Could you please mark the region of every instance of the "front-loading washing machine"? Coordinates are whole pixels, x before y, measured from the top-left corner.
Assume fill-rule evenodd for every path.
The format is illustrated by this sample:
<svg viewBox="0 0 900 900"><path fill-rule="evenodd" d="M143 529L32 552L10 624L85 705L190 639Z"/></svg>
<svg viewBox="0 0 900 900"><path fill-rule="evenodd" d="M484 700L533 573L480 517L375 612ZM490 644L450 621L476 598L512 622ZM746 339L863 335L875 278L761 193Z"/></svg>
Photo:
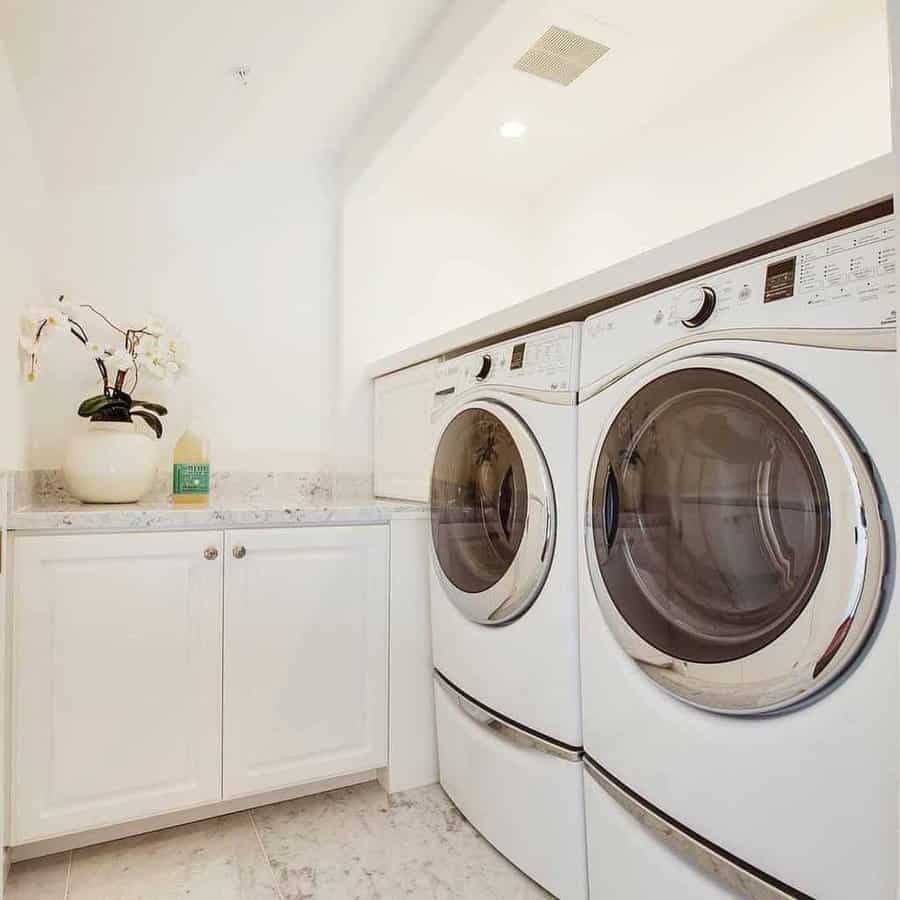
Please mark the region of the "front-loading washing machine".
<svg viewBox="0 0 900 900"><path fill-rule="evenodd" d="M570 324L523 336L441 362L435 378L433 425L431 600L440 781L445 790L475 827L518 867L559 898L583 898L587 893L581 756L581 716L578 653L575 407L581 326Z"/></svg>
<svg viewBox="0 0 900 900"><path fill-rule="evenodd" d="M881 217L722 269L600 313L584 325L579 415L580 597L586 799L591 889L594 896L699 898L735 896L891 900L896 896L898 785L898 626L893 579L893 517L898 491L898 385L893 217ZM631 830L608 827L623 812L633 821ZM643 834L642 868L621 863L635 858Z"/></svg>

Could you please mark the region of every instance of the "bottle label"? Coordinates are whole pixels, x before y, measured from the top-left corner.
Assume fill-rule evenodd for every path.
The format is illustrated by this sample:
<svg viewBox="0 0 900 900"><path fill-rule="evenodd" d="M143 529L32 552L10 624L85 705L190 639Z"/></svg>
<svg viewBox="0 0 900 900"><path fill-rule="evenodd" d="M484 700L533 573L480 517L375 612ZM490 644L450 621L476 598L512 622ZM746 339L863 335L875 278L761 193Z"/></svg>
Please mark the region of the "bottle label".
<svg viewBox="0 0 900 900"><path fill-rule="evenodd" d="M173 495L205 495L209 493L210 470L209 464L194 464L176 463L173 467Z"/></svg>

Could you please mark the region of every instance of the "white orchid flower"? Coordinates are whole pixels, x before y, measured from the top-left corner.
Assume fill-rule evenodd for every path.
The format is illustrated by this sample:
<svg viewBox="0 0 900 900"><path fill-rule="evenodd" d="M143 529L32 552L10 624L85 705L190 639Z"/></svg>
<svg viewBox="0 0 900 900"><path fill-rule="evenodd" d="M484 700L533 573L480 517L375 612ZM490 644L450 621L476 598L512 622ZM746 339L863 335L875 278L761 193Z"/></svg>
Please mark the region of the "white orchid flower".
<svg viewBox="0 0 900 900"><path fill-rule="evenodd" d="M149 372L154 377L160 380L164 380L168 377L167 363L166 359L159 353L154 353L146 358L144 365L145 370Z"/></svg>
<svg viewBox="0 0 900 900"><path fill-rule="evenodd" d="M149 365L152 358L160 354L156 338L151 335L143 335L137 345L135 353L140 364L145 366Z"/></svg>
<svg viewBox="0 0 900 900"><path fill-rule="evenodd" d="M38 343L36 339L27 335L20 335L19 340L19 347L23 353L20 358L22 365L22 372L28 382L33 382L36 380L37 358L37 353Z"/></svg>
<svg viewBox="0 0 900 900"><path fill-rule="evenodd" d="M24 353L29 356L34 356L37 352L38 343L33 336L21 335L19 338L19 346Z"/></svg>
<svg viewBox="0 0 900 900"><path fill-rule="evenodd" d="M60 308L56 307L45 307L32 310L30 321L39 329L43 324L45 333L49 329L56 329L66 326L68 322L68 318Z"/></svg>
<svg viewBox="0 0 900 900"><path fill-rule="evenodd" d="M104 388L124 384L126 373L132 373L137 385L139 371L144 370L161 381L168 381L184 370L181 355L183 348L180 341L157 315L148 316L132 327L123 328L93 306L73 304L61 297L55 304L31 307L22 318L22 334L17 339L24 371L29 382L36 379L36 363L38 352L43 360L45 344L55 341L55 335L71 332L83 347L85 355L96 362ZM96 317L112 330L125 336L127 345L117 344L112 346L89 339L81 321L89 314Z"/></svg>
<svg viewBox="0 0 900 900"><path fill-rule="evenodd" d="M102 359L113 355L116 351L112 346L101 344L97 342L89 342L83 346L86 353L93 359Z"/></svg>
<svg viewBox="0 0 900 900"><path fill-rule="evenodd" d="M128 372L135 367L135 359L125 349L121 348L104 357L102 361L110 373Z"/></svg>
<svg viewBox="0 0 900 900"><path fill-rule="evenodd" d="M156 344L159 351L162 354L174 357L177 353L178 343L174 336L167 333L162 333L156 337Z"/></svg>

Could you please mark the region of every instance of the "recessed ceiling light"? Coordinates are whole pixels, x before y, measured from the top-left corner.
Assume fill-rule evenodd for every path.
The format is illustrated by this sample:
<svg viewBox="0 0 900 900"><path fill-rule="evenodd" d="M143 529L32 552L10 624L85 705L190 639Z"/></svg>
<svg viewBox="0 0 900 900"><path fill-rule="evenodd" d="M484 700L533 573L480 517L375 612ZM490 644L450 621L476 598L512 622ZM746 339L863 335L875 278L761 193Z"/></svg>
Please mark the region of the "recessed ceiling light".
<svg viewBox="0 0 900 900"><path fill-rule="evenodd" d="M521 138L526 132L526 127L524 123L515 120L511 120L501 124L500 131L501 136L505 138L516 139Z"/></svg>

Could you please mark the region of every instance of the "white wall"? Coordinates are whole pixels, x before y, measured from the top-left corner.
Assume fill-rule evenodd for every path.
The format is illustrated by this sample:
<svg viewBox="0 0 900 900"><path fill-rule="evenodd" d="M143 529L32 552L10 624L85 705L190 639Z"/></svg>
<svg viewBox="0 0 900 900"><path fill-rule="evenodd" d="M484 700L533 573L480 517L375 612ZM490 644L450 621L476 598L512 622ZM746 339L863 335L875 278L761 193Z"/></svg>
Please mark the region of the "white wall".
<svg viewBox="0 0 900 900"><path fill-rule="evenodd" d="M175 440L187 421L197 422L210 437L215 467L257 470L301 470L325 467L330 443L331 380L328 365L333 350L336 213L332 165L326 160L298 160L280 163L253 157L246 159L216 159L191 176L110 184L55 184L50 193L54 219L46 243L51 295L66 293L73 302L92 302L120 321L147 310L157 311L186 338L189 348L189 375L162 395L146 379L138 393L164 400L171 408L164 450ZM67 429L83 425L73 416L79 400L94 389L91 365L78 363L78 344L58 348L53 372L48 364L36 388L29 461L34 468L58 465ZM96 320L88 316L82 322L90 328Z"/></svg>
<svg viewBox="0 0 900 900"><path fill-rule="evenodd" d="M376 359L528 297L538 285L534 236L527 208L457 183L408 167L403 177L373 189L364 181L351 188L343 205L341 277L338 465L353 469L370 468L371 400L367 366Z"/></svg>
<svg viewBox="0 0 900 900"><path fill-rule="evenodd" d="M740 213L890 151L889 84L885 14L879 0L861 0L803 21L747 58L736 58L731 69L691 88L690 96L671 96L666 113L563 173L536 172L517 196L491 189L487 178L454 183L452 147L438 174L428 178L412 149L406 173L376 187L361 180L350 189L343 207L341 382L343 444L358 454L368 446L366 367L382 356Z"/></svg>
<svg viewBox="0 0 900 900"><path fill-rule="evenodd" d="M610 148L605 154L559 179L547 193L552 202L541 204L543 288L547 290L890 152L891 144L887 34L883 5L872 0L861 0L831 14L800 23L801 34L787 33L683 97L671 99L667 115Z"/></svg>
<svg viewBox="0 0 900 900"><path fill-rule="evenodd" d="M10 70L4 46L0 41L0 193L0 342L0 447L0 472L21 468L25 463L26 416L15 341L22 305L37 302L41 293L39 234L45 222L43 187L34 158L30 135L24 120ZM0 503L0 551L3 563L0 567L0 623L5 623L7 615L6 587L8 548L5 527L5 504ZM0 768L0 849L6 846L7 794L6 769L3 764ZM5 696L6 649L4 628L0 628L0 696ZM0 747L5 746L6 725L5 704L0 703ZM4 895L5 858L0 858L0 897ZM0 474L0 493L6 487L5 478Z"/></svg>
<svg viewBox="0 0 900 900"><path fill-rule="evenodd" d="M110 0L9 0L0 4L0 27L47 190L48 213L43 222L41 253L47 302L59 293L98 305L118 321L146 308L167 316L191 346L191 377L170 393L169 442L177 436L187 418L196 419L212 438L213 466L252 469L315 469L330 466L336 330L337 157L377 99L387 94L401 69L448 0L388 0L368 4L347 0L323 3L270 0L224 6L216 0L133 2ZM28 463L38 467L58 465L69 428L85 426L74 415L77 401L96 388L90 364L76 362L77 343L58 348L57 366L45 366L33 394ZM237 65L250 66L246 85L232 75Z"/></svg>
<svg viewBox="0 0 900 900"><path fill-rule="evenodd" d="M19 367L15 341L20 314L24 306L38 302L41 296L40 257L40 233L46 222L42 183L34 158L30 135L25 123L2 42L0 42L0 341L0 408L2 415L0 426L0 470L21 468L25 461L25 412L23 387L19 378Z"/></svg>
<svg viewBox="0 0 900 900"><path fill-rule="evenodd" d="M210 437L214 467L253 470L322 470L330 467L334 378L337 206L334 153L322 152L302 156L253 119L253 97L234 112L233 131L221 133L220 122L199 123L184 139L192 154L173 155L171 132L158 152L135 139L133 156L128 151L128 136L114 130L122 155L108 161L106 176L81 158L67 166L58 152L39 154L47 200L40 214L39 239L28 242L35 211L2 219L11 230L14 284L4 285L0 314L9 314L0 361L9 362L19 313L27 304L50 304L61 293L72 303L93 303L118 323L131 323L148 312L162 316L185 340L189 354L186 375L167 390L145 377L138 391L142 398L162 401L169 409L159 466L169 467L171 446L189 422ZM27 386L27 451L11 457L10 466L51 469L60 465L70 431L88 426L74 414L80 401L98 390L96 370L75 339L62 333L42 357L36 384ZM24 159L29 135L19 114L10 145ZM115 336L86 312L82 320L92 338L107 340ZM15 197L30 198L22 173L8 169ZM53 95L40 95L25 112L42 118ZM25 274L34 270L42 272L41 285L33 278L25 285ZM0 389L17 398L6 377ZM4 151L7 116L2 111ZM11 278L4 263L0 277Z"/></svg>

